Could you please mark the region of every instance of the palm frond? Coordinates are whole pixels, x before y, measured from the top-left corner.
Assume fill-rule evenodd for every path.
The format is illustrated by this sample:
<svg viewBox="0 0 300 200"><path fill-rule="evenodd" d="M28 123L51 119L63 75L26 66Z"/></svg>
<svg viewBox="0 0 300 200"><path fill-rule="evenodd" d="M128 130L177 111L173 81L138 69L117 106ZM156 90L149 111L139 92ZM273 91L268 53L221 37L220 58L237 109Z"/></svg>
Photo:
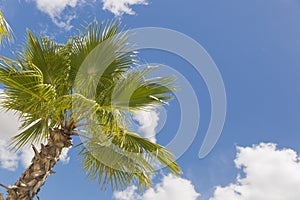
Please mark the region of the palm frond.
<svg viewBox="0 0 300 200"><path fill-rule="evenodd" d="M20 53L20 57L26 62L34 65L40 70L43 75L43 83L50 84L55 87L60 94L63 95L68 93L68 88L66 83L70 69L70 60L69 58L70 54L69 49L64 46L53 41L48 38L41 35L39 37L35 36L29 31L27 31L28 37L27 44L25 45L25 49L24 53Z"/></svg>
<svg viewBox="0 0 300 200"><path fill-rule="evenodd" d="M31 63L26 64L17 60L17 61L2 57L0 65L0 81L4 86L4 95L2 96L1 107L5 110L12 110L18 113L22 122L21 128L22 132L13 138L13 144L18 149L27 144L38 142L47 137L48 130L48 124L51 120L52 116L52 112L56 109L55 107L60 104L52 104L56 97L56 91L54 86L50 84L45 84L43 80L43 74L36 66Z"/></svg>
<svg viewBox="0 0 300 200"><path fill-rule="evenodd" d="M152 166L146 161L144 157L139 155L126 152L119 149L112 144L106 145L108 144L102 145L94 139L85 144L87 145L82 147L82 150L79 155L82 159L82 168L86 173L90 180L96 179L100 185L105 188L110 183L113 189L123 189L127 187L131 184L136 182L142 187L148 186L147 187L151 186L150 181L151 183L150 176L153 172Z"/></svg>
<svg viewBox="0 0 300 200"><path fill-rule="evenodd" d="M169 77L161 77L151 78L147 79L147 75L151 74L151 72L156 68L145 68L142 70L137 70L131 71L125 75L123 79L119 80L116 87L114 88L113 93L112 102L115 107L125 108L127 107L134 110L155 105L164 104L172 98L172 94L176 89L173 83L175 78Z"/></svg>
<svg viewBox="0 0 300 200"><path fill-rule="evenodd" d="M23 122L20 128L24 127L23 131L17 135L12 138L12 141L10 145L11 146L15 149L18 150L23 147L32 144L37 144L43 141L47 138L48 134L48 128L49 128L48 124L48 120L44 119L40 119L34 122L30 123L31 120L27 118L27 119L22 121Z"/></svg>
<svg viewBox="0 0 300 200"><path fill-rule="evenodd" d="M82 164L83 168L90 180L97 179L99 184L105 187L110 183L113 189L123 189L136 182L140 188L149 187L151 182L151 177L156 171L153 165L155 159L174 174L178 176L181 172L181 170L175 162L173 154L161 146L152 142L133 133L122 133L121 135L117 136L98 135L88 139L83 143L82 150L79 155L82 157Z"/></svg>
<svg viewBox="0 0 300 200"><path fill-rule="evenodd" d="M139 153L143 154L151 160L149 161L153 161L153 159L156 159L165 167L172 173L177 176L181 174L181 170L174 160L175 156L169 151L165 148L161 146L158 144L152 142L146 138L144 138L139 135L135 133L127 132L123 132L120 136L116 137L114 137L113 142L115 145L119 145L119 147L124 149L125 151Z"/></svg>
<svg viewBox="0 0 300 200"><path fill-rule="evenodd" d="M0 70L0 82L4 84L5 92L4 100L2 104L4 108L17 111L28 114L28 113L35 112L41 107L43 103L52 100L56 95L56 90L52 85L43 83L43 76L40 70L33 64L25 65L21 62L15 62L5 58L1 58L2 61Z"/></svg>
<svg viewBox="0 0 300 200"><path fill-rule="evenodd" d="M120 27L120 23L117 21L107 21L100 24L95 20L93 23L89 24L85 31L81 31L79 36L71 38L68 45L72 45L71 64L72 69L70 70L69 83L70 85L74 85L75 78L78 82L78 74L82 76L82 82L85 82L85 86L87 80L95 78L93 83L88 84L98 95L98 91L104 90L104 85L113 83L113 79L117 78L119 74L128 70L135 61L134 58L134 52L127 43L129 37ZM83 66L83 69L78 73L79 68ZM94 74L89 74L90 72L94 72Z"/></svg>

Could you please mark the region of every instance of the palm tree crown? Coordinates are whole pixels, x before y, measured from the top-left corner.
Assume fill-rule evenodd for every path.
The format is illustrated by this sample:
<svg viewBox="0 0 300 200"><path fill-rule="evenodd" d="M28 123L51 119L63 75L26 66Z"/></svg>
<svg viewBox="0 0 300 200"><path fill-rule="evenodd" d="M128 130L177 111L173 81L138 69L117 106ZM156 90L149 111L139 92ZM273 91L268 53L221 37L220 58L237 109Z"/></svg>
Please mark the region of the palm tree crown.
<svg viewBox="0 0 300 200"><path fill-rule="evenodd" d="M40 143L49 137L49 130L59 129L69 137L81 135L81 142L77 147L82 149L79 154L82 160L82 167L90 179L97 179L100 185L104 187L110 184L115 189L122 189L133 183L137 183L141 188L151 186L151 174L155 173L154 163L159 163L178 176L181 172L179 166L175 163L173 155L167 149L144 138L133 132L129 127L129 114L142 109L150 109L155 106L163 104L172 98L171 93L175 90L172 85L173 79L168 77L146 78L148 74L152 72L153 68L138 68L136 53L128 43L129 35L120 27L120 23L116 21L110 21L99 24L96 20L76 36L71 36L65 44L60 44L46 37L38 36L28 31L28 39L22 50L12 59L1 57L0 81L4 86L5 96L1 106L7 110L12 110L19 114L22 122L20 128L21 132L13 138L12 145L18 149L26 145Z"/></svg>

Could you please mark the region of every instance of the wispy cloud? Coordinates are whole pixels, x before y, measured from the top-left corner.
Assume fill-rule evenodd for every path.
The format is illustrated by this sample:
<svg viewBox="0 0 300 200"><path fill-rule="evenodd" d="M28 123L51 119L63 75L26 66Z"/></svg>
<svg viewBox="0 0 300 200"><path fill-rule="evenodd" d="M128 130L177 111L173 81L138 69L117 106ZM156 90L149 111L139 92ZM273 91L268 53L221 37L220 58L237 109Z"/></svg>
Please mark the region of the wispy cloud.
<svg viewBox="0 0 300 200"><path fill-rule="evenodd" d="M238 152L235 161L236 167L242 169L245 177L238 176L235 183L232 183L224 187L217 186L214 195L210 200L222 200L226 199L243 200L264 200L268 199L273 200L296 200L300 199L300 191L298 188L300 184L300 169L299 156L293 149L278 149L275 144L269 143L263 143L250 147L237 147Z"/></svg>
<svg viewBox="0 0 300 200"><path fill-rule="evenodd" d="M131 7L131 6L136 5L148 5L147 1L145 0L102 0L103 4L103 9L112 12L114 15L119 16L123 15L124 14L134 15L135 13Z"/></svg>
<svg viewBox="0 0 300 200"><path fill-rule="evenodd" d="M200 194L196 192L194 187L190 180L176 177L170 174L168 175L163 177L162 181L154 186L154 187L146 190L143 194L139 194L137 190L136 186L132 186L123 191L114 192L114 198L117 200L151 200L155 199L160 200L170 200L168 199L177 200L196 200L200 195Z"/></svg>

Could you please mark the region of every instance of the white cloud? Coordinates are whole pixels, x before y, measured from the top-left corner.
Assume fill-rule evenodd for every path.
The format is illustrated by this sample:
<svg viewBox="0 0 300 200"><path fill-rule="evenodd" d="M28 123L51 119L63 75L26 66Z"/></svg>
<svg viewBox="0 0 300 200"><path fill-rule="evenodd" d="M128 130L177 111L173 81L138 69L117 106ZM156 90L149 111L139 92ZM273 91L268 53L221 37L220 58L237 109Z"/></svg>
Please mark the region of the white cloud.
<svg viewBox="0 0 300 200"><path fill-rule="evenodd" d="M62 151L61 155L60 156L60 161L64 164L68 164L70 160L70 157L68 156L68 152L70 148L64 148Z"/></svg>
<svg viewBox="0 0 300 200"><path fill-rule="evenodd" d="M71 12L66 12L67 8L74 9L75 7L84 3L84 0L27 0L29 1L33 1L35 2L38 9L49 16L53 22L55 24L59 27L68 30L72 29L71 22L75 17L76 19L76 15L74 10Z"/></svg>
<svg viewBox="0 0 300 200"><path fill-rule="evenodd" d="M96 4L98 0L94 0L91 2L84 0L25 0L28 2L34 2L39 10L49 16L54 24L61 28L64 28L65 30L69 30L72 28L71 21L77 17L76 12L76 8L81 7L79 6L87 5L91 3ZM124 14L128 14L131 15L136 14L130 6L139 5L146 5L148 4L146 0L100 0L103 4L102 9L107 10L111 12L116 16L120 16Z"/></svg>
<svg viewBox="0 0 300 200"><path fill-rule="evenodd" d="M108 10L114 14L114 15L119 16L124 15L122 14L127 14L132 15L136 13L130 7L130 6L137 5L148 5L147 1L145 0L102 0L103 4L103 8L104 10Z"/></svg>
<svg viewBox="0 0 300 200"><path fill-rule="evenodd" d="M117 200L155 200L153 199L162 200L170 200L168 199L177 200L196 200L200 195L200 194L196 192L194 187L190 181L182 178L178 178L173 176L174 175L169 174L169 175L163 177L163 179L160 183L156 184L154 188L151 188L147 190L142 194L138 194L136 186L132 186L123 191L114 192L114 198Z"/></svg>
<svg viewBox="0 0 300 200"><path fill-rule="evenodd" d="M0 167L7 170L11 171L15 171L17 169L18 165L18 161L19 159L15 152L8 150L8 148L7 141L3 139L0 139Z"/></svg>
<svg viewBox="0 0 300 200"><path fill-rule="evenodd" d="M1 111L1 107L0 109L0 128L1 126L0 133L0 138L8 140L14 135L18 132L18 128L20 124L20 123L18 120L18 116L17 116L12 112L7 112ZM1 89L0 92L1 94ZM0 97L1 99L1 95Z"/></svg>
<svg viewBox="0 0 300 200"><path fill-rule="evenodd" d="M33 149L28 147L29 148L24 148L21 150L19 158L24 168L27 168L31 163L31 161L34 155L34 153Z"/></svg>
<svg viewBox="0 0 300 200"><path fill-rule="evenodd" d="M74 8L77 4L80 1L78 0L34 0L36 3L38 9L46 13L52 18L59 17L66 8L66 7L70 6L68 7Z"/></svg>
<svg viewBox="0 0 300 200"><path fill-rule="evenodd" d="M300 191L298 188L300 184L300 168L299 157L296 152L291 149L277 149L276 145L271 143L266 144L262 143L252 147L237 147L238 152L235 161L236 167L242 169L245 176L244 177L238 176L236 182L224 187L218 186L215 191L214 196L209 200L222 200L226 199L241 200L285 200L300 200Z"/></svg>
<svg viewBox="0 0 300 200"><path fill-rule="evenodd" d="M73 26L71 25L71 21L76 18L76 15L74 14L70 15L68 15L64 16L64 17L63 21L61 18L52 18L53 23L59 27L60 28L64 28L66 30L70 30Z"/></svg>
<svg viewBox="0 0 300 200"><path fill-rule="evenodd" d="M153 109L141 110L135 112L133 119L137 121L139 124L138 130L142 135L143 137L147 138L151 141L155 143L156 141L156 136L155 138L156 133L156 129L158 125L159 120L159 110L156 108Z"/></svg>
<svg viewBox="0 0 300 200"><path fill-rule="evenodd" d="M17 154L14 150L10 150L9 147L9 139L18 132L18 125L19 127L20 123L18 120L18 116L16 115L12 112L5 112L0 110L0 128L1 126L0 135L0 167L7 170L11 171L15 171L17 169L19 161L19 158ZM0 102L2 97L3 99L3 92L0 88Z"/></svg>
<svg viewBox="0 0 300 200"><path fill-rule="evenodd" d="M13 150L10 150L9 146L10 140L10 138L17 134L19 132L18 129L20 123L17 115L10 111L8 112L2 112L4 111L0 112L0 128L1 126L0 135L0 167L7 170L14 171L18 168L19 164L20 161L24 167L30 166L29 165L33 156L33 150L30 148L24 148L18 153Z"/></svg>
<svg viewBox="0 0 300 200"><path fill-rule="evenodd" d="M137 187L135 186L131 186L126 189L127 190L122 191L118 191L114 192L114 195L113 193L115 199L118 200L141 200L141 199L137 192L135 191L137 191Z"/></svg>

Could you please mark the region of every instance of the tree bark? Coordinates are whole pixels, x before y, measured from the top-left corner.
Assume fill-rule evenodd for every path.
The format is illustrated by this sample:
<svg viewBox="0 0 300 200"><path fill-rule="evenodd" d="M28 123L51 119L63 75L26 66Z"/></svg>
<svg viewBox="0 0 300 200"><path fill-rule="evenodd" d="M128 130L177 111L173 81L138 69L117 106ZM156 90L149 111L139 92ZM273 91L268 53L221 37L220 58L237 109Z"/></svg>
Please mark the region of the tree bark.
<svg viewBox="0 0 300 200"><path fill-rule="evenodd" d="M8 194L6 200L33 200L34 196L37 195L41 188L44 184L47 178L50 174L54 173L52 169L59 160L61 153L63 148L68 148L72 146L72 141L71 137L62 130L57 128L55 129L49 129L49 137L46 146L41 143L41 148L40 153L33 145L32 147L36 155L33 157L31 165L29 166L14 185L10 187L6 187ZM2 196L0 193L0 200L4 198Z"/></svg>

